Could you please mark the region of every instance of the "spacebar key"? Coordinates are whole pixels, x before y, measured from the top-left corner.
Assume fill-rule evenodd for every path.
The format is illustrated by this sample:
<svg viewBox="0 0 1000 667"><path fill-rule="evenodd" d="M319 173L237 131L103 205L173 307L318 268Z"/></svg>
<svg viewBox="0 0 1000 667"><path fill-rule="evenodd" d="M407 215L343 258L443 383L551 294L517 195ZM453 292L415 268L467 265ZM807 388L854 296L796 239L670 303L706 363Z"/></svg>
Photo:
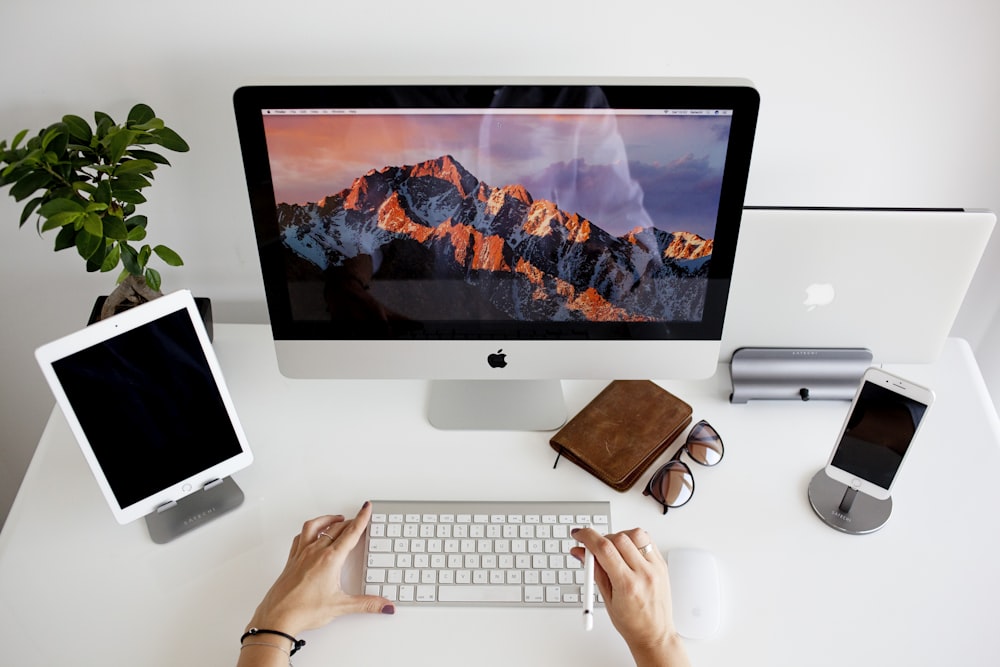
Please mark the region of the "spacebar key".
<svg viewBox="0 0 1000 667"><path fill-rule="evenodd" d="M461 585L459 586L440 586L438 593L438 602L521 602L522 598L521 586L486 585Z"/></svg>

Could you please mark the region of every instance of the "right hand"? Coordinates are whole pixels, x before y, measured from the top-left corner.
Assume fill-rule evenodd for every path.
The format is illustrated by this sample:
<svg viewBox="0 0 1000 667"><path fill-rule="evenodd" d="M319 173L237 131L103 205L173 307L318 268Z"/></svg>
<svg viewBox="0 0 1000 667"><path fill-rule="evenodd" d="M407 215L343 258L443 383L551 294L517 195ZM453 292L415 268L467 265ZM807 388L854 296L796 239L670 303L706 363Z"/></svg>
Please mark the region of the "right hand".
<svg viewBox="0 0 1000 667"><path fill-rule="evenodd" d="M604 599L605 607L613 624L628 645L638 662L647 662L639 657L666 656L673 646L680 645L673 622L669 580L666 563L659 550L655 547L644 554L638 549L652 542L646 530L638 528L604 536L589 527L574 531L573 535L584 547L573 547L571 554L582 561L586 547L595 557L595 582ZM658 658L648 664L660 664Z"/></svg>

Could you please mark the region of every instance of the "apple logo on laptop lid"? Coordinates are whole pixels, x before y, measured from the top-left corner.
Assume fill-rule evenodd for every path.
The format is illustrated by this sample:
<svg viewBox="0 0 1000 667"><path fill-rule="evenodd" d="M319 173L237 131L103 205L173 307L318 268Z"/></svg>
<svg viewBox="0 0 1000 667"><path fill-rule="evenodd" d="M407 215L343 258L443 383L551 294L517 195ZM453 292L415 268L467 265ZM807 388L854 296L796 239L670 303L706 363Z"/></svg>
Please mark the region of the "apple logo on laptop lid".
<svg viewBox="0 0 1000 667"><path fill-rule="evenodd" d="M835 295L835 291L833 285L829 283L814 283L805 288L806 297L802 304L806 306L807 311L812 311L817 307L826 306L833 302Z"/></svg>

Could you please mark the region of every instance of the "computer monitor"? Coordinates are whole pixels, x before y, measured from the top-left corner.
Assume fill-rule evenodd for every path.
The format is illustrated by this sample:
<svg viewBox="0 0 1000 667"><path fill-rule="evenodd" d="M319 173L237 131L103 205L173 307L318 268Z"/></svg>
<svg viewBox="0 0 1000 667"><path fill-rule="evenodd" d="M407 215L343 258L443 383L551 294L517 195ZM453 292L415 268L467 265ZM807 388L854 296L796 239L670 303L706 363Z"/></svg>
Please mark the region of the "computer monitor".
<svg viewBox="0 0 1000 667"><path fill-rule="evenodd" d="M702 378L715 373L759 104L758 92L747 82L636 80L602 82L558 81L250 86L236 90L234 104L276 355L283 375L305 378L424 378L432 381L429 419L441 428L557 428L566 418L560 379Z"/></svg>

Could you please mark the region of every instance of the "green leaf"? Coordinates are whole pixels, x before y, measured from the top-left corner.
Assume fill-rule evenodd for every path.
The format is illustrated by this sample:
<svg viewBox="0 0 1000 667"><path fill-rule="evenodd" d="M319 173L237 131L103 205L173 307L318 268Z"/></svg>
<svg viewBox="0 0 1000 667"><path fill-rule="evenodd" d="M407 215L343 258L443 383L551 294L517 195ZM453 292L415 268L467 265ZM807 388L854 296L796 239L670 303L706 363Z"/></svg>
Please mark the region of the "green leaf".
<svg viewBox="0 0 1000 667"><path fill-rule="evenodd" d="M25 206L22 212L19 224L19 226L23 226L26 221L32 214L39 204L43 201L43 197L37 197L30 200Z"/></svg>
<svg viewBox="0 0 1000 667"><path fill-rule="evenodd" d="M118 201L133 204L140 204L147 201L146 197L136 190L132 189L124 189L118 190L112 185L113 198Z"/></svg>
<svg viewBox="0 0 1000 667"><path fill-rule="evenodd" d="M157 164L170 166L170 162L163 156L157 152L141 149L128 150L127 155L134 158L148 160Z"/></svg>
<svg viewBox="0 0 1000 667"><path fill-rule="evenodd" d="M140 267L144 267L146 266L151 255L151 247L148 245L143 245L139 252L138 256L137 261Z"/></svg>
<svg viewBox="0 0 1000 667"><path fill-rule="evenodd" d="M155 119L155 114L151 107L145 104L139 103L132 107L128 115L127 123L130 127L133 125L147 123L154 119Z"/></svg>
<svg viewBox="0 0 1000 667"><path fill-rule="evenodd" d="M144 276L145 280L148 286L155 291L159 291L161 286L161 276L157 270L150 268L146 268Z"/></svg>
<svg viewBox="0 0 1000 667"><path fill-rule="evenodd" d="M40 189L46 189L53 178L47 172L39 172L31 171L17 181L11 188L9 193L16 201L20 201L33 194Z"/></svg>
<svg viewBox="0 0 1000 667"><path fill-rule="evenodd" d="M119 244L121 251L121 260L127 272L134 275L141 275L142 269L138 262L138 255L134 248L124 243Z"/></svg>
<svg viewBox="0 0 1000 667"><path fill-rule="evenodd" d="M89 272L95 272L99 271L103 264L108 253L108 243L102 243L100 247L89 257L87 258L86 265L86 270Z"/></svg>
<svg viewBox="0 0 1000 667"><path fill-rule="evenodd" d="M112 179L112 192L125 189L138 190L150 186L151 182L142 175L135 173L119 173Z"/></svg>
<svg viewBox="0 0 1000 667"><path fill-rule="evenodd" d="M163 245L158 245L153 248L153 250L167 265L176 267L177 266L183 266L183 259L173 250Z"/></svg>
<svg viewBox="0 0 1000 667"><path fill-rule="evenodd" d="M78 226L78 222L83 218L85 214L77 212L68 212L56 213L47 217L45 221L41 226L39 231L42 233L64 226L71 225L75 228Z"/></svg>
<svg viewBox="0 0 1000 667"><path fill-rule="evenodd" d="M28 129L24 129L17 134L14 138L11 145L11 151L17 150L20 143L28 133Z"/></svg>
<svg viewBox="0 0 1000 667"><path fill-rule="evenodd" d="M129 124L130 129L138 130L145 133L162 129L165 127L165 122L158 118L154 118L146 122L135 124Z"/></svg>
<svg viewBox="0 0 1000 667"><path fill-rule="evenodd" d="M127 223L130 229L134 226L145 228L148 224L148 217L144 215L134 215L126 219Z"/></svg>
<svg viewBox="0 0 1000 667"><path fill-rule="evenodd" d="M107 238L117 241L125 241L128 237L128 230L123 220L116 216L112 215L108 215L103 218L103 235Z"/></svg>
<svg viewBox="0 0 1000 667"><path fill-rule="evenodd" d="M69 225L61 228L56 237L53 250L58 251L70 248L75 247L76 243L76 238L77 232L73 226Z"/></svg>
<svg viewBox="0 0 1000 667"><path fill-rule="evenodd" d="M101 217L93 213L85 213L83 216L83 228L85 232L91 235L99 237L103 240L104 234L105 236L103 222Z"/></svg>
<svg viewBox="0 0 1000 667"><path fill-rule="evenodd" d="M107 135L107 145L109 153L109 161L113 164L120 162L129 146L135 143L138 134L130 130L117 128L110 128Z"/></svg>
<svg viewBox="0 0 1000 667"><path fill-rule="evenodd" d="M62 120L68 129L70 137L76 139L85 144L89 144L94 135L88 122L84 119L75 115L65 115Z"/></svg>
<svg viewBox="0 0 1000 667"><path fill-rule="evenodd" d="M121 162L115 170L115 175L128 174L132 173L147 174L155 170L157 166L152 160L140 159L132 159Z"/></svg>
<svg viewBox="0 0 1000 667"><path fill-rule="evenodd" d="M105 257L100 269L101 272L107 272L112 270L119 265L121 254L119 244L113 244Z"/></svg>
<svg viewBox="0 0 1000 667"><path fill-rule="evenodd" d="M76 181L72 183L72 188L77 191L81 191L87 193L88 195L92 195L97 192L97 187L90 183L83 181Z"/></svg>
<svg viewBox="0 0 1000 667"><path fill-rule="evenodd" d="M105 203L110 205L112 200L110 182L106 180L102 180L97 186L96 190L92 195L92 199L97 202Z"/></svg>
<svg viewBox="0 0 1000 667"><path fill-rule="evenodd" d="M41 148L45 151L51 143L58 137L67 133L68 131L67 126L62 123L57 123L46 128L42 137Z"/></svg>
<svg viewBox="0 0 1000 667"><path fill-rule="evenodd" d="M170 150L178 152L187 152L189 148L188 144L174 131L169 128L165 127L162 129L150 133L155 137L154 142Z"/></svg>
<svg viewBox="0 0 1000 667"><path fill-rule="evenodd" d="M95 111L94 115L95 121L98 125L107 124L112 125L116 125L115 121L113 120L111 116L106 113L99 111Z"/></svg>
<svg viewBox="0 0 1000 667"><path fill-rule="evenodd" d="M127 238L128 241L136 242L144 240L148 234L144 226L138 226L129 228Z"/></svg>
<svg viewBox="0 0 1000 667"><path fill-rule="evenodd" d="M76 213L81 213L85 212L85 208L79 203L73 200L65 198L57 198L46 202L39 210L39 215L48 218L56 214L69 212Z"/></svg>
<svg viewBox="0 0 1000 667"><path fill-rule="evenodd" d="M102 236L98 235L96 236L85 230L80 230L76 236L76 245L78 252L83 259L88 259L101 249L104 244L104 240Z"/></svg>

